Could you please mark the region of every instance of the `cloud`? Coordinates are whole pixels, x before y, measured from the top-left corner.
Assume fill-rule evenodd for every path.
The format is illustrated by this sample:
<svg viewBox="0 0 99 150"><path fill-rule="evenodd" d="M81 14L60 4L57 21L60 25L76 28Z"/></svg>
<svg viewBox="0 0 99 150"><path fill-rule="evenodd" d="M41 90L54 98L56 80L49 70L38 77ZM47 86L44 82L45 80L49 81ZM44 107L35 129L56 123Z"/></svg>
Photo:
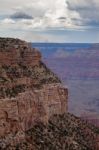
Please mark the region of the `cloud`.
<svg viewBox="0 0 99 150"><path fill-rule="evenodd" d="M88 0L80 0L79 2L76 0L67 0L66 2L68 6L68 9L74 11L75 11L80 15L80 19L82 25L86 26L87 25L95 27L95 26L99 26L99 12L98 14L99 8L99 1L97 0L90 0L92 1ZM80 20L74 20L74 23L75 21L77 25L77 22Z"/></svg>
<svg viewBox="0 0 99 150"><path fill-rule="evenodd" d="M14 24L15 22L15 21L9 18L4 19L1 23L4 24Z"/></svg>
<svg viewBox="0 0 99 150"><path fill-rule="evenodd" d="M23 12L17 12L13 14L9 17L12 19L33 19L33 17Z"/></svg>
<svg viewBox="0 0 99 150"><path fill-rule="evenodd" d="M15 1L11 0L0 0L0 30L4 31L9 29L9 32L6 32L6 34L13 31L15 35L15 31L19 31L19 35L20 34L20 30L24 31L24 33L26 32L30 33L39 30L45 31L47 30L48 32L54 30L63 31L74 31L79 32L77 31L83 32L87 31L91 29L94 30L98 30L99 26L99 13L97 13L99 9L99 1L97 0L78 0L80 1L74 0L53 0L42 0L19 0ZM71 37L68 38L70 38L74 37L74 41L75 41L75 37L70 32ZM56 37L52 33L51 37ZM63 36L67 39L67 34ZM50 36L50 32L48 37L46 38L50 37ZM44 39L46 39L45 37L44 35ZM42 35L41 38L43 39ZM82 38L81 36L80 39Z"/></svg>
<svg viewBox="0 0 99 150"><path fill-rule="evenodd" d="M10 17L11 15L11 19L26 19L24 20L34 19L34 21L32 21L30 28L32 27L33 28L51 28L58 27L66 29L68 28L73 29L78 28L79 30L82 26L84 29L84 26L93 26L91 27L99 26L99 13L97 13L99 9L99 1L97 0L78 0L80 1L74 0L55 0L53 4L53 0L47 0L49 1L43 0L25 0L25 2L22 0L13 1L13 0L4 0L0 0L1 4L0 5L1 14L5 14L7 19L9 15ZM20 22L15 22L18 23Z"/></svg>
<svg viewBox="0 0 99 150"><path fill-rule="evenodd" d="M5 12L5 14L8 9L8 11L6 18L7 20L8 16L12 16L10 18L14 20L17 19L26 19L24 20L35 19L31 21L31 26L28 26L28 23L27 26L33 29L38 28L57 28L65 28L63 29L70 28L76 28L75 24L73 24L72 17L77 19L78 18L79 20L79 15L74 10L73 12L68 10L67 3L66 5L65 0L55 0L53 4L53 0L47 0L49 1L43 0L37 0L39 1L33 0L31 1L29 0L27 4L27 0L26 0L24 4L23 0L22 0L15 2L15 6L13 2L12 3L10 6L9 3L11 3L12 0L8 0L8 8L7 7L5 11L5 9L6 5L5 0L3 1L1 0L3 4L2 3L0 7L4 7ZM18 24L22 22L16 21L17 25ZM3 13L3 11L1 8L1 12ZM62 18L66 18L67 19L62 19ZM5 3L5 8L4 6ZM22 3L23 1L23 5Z"/></svg>

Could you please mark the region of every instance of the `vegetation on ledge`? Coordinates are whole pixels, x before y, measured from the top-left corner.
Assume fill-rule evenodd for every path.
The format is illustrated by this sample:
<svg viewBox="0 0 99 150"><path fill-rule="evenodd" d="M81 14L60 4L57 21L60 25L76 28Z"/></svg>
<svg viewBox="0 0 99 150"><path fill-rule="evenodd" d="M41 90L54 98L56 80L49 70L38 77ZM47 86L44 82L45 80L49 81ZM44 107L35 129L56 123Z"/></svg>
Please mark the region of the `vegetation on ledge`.
<svg viewBox="0 0 99 150"><path fill-rule="evenodd" d="M68 114L59 115L55 115L51 117L47 125L44 125L44 124L40 122L35 125L34 126L33 128L26 132L26 141L17 145L15 146L17 147L13 147L13 150L96 150L96 143L95 139L96 135L99 135L99 133L96 132L96 127L92 126L86 122L81 120L80 118L74 116L74 115L67 113ZM8 149L9 150L11 150L12 147L9 144Z"/></svg>

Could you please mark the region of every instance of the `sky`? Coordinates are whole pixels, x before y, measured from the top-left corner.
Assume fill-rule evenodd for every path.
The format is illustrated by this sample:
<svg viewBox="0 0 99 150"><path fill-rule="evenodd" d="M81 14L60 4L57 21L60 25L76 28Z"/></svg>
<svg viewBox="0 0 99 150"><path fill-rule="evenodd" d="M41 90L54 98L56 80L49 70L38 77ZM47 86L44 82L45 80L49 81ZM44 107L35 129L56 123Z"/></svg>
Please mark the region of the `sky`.
<svg viewBox="0 0 99 150"><path fill-rule="evenodd" d="M11 0L0 0L0 37L10 37L19 38L32 42L61 42L84 43L98 43L99 41L99 0L15 0L17 1Z"/></svg>

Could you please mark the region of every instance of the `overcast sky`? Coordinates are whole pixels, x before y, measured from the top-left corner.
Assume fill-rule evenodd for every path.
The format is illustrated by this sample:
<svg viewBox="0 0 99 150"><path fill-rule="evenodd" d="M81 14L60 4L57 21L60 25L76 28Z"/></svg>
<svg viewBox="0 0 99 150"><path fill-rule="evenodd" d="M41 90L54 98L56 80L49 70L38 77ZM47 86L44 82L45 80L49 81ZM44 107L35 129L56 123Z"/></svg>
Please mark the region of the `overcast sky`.
<svg viewBox="0 0 99 150"><path fill-rule="evenodd" d="M25 40L36 42L99 42L99 0L15 0L17 1L11 0L0 0L0 36L5 37L12 37L21 38Z"/></svg>

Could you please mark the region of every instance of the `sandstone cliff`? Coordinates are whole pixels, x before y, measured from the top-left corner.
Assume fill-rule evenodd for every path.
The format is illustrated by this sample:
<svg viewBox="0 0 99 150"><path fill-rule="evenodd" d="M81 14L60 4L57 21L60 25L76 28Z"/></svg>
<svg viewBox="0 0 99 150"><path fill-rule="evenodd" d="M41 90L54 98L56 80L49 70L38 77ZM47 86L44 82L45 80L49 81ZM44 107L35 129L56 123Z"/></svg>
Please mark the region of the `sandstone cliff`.
<svg viewBox="0 0 99 150"><path fill-rule="evenodd" d="M55 74L50 71L42 61L40 52L36 49L31 47L31 45L24 41L18 39L6 38L0 38L0 149L3 150L99 150L99 129L72 115L68 113L67 114L68 106L67 102L68 98L68 89L63 87L59 78Z"/></svg>
<svg viewBox="0 0 99 150"><path fill-rule="evenodd" d="M68 90L62 86L60 81L56 75L49 70L46 66L41 60L41 56L40 52L36 49L31 47L31 45L24 41L22 41L18 39L4 38L0 38L0 131L1 145L5 143L5 145L10 143L14 144L18 142L23 139L24 141L24 132L32 128L32 126L36 123L41 121L42 122L47 123L49 118L54 114L62 114L67 112L67 106Z"/></svg>

